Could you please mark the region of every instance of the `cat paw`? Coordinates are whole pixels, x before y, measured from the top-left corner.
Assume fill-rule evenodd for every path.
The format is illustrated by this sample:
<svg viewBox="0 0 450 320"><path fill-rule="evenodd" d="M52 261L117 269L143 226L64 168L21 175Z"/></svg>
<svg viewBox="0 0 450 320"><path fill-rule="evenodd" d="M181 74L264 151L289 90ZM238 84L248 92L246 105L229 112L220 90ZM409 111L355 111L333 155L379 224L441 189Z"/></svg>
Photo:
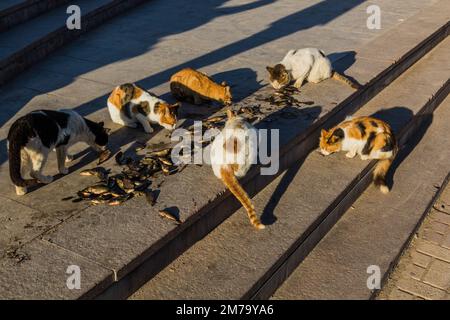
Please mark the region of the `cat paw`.
<svg viewBox="0 0 450 320"><path fill-rule="evenodd" d="M151 127L147 128L144 128L145 132L149 134L153 133L154 131L155 130Z"/></svg>
<svg viewBox="0 0 450 320"><path fill-rule="evenodd" d="M352 153L348 152L346 155L347 158L354 158L356 155L356 153Z"/></svg>
<svg viewBox="0 0 450 320"><path fill-rule="evenodd" d="M72 155L66 155L65 162L70 162L74 160L74 156Z"/></svg>
<svg viewBox="0 0 450 320"><path fill-rule="evenodd" d="M49 175L50 176L41 176L39 177L39 181L45 184L48 184L52 182L53 181L53 177Z"/></svg>
<svg viewBox="0 0 450 320"><path fill-rule="evenodd" d="M361 155L361 160L367 160L370 158L366 155Z"/></svg>
<svg viewBox="0 0 450 320"><path fill-rule="evenodd" d="M292 85L297 89L300 89L302 85L303 82L296 82Z"/></svg>
<svg viewBox="0 0 450 320"><path fill-rule="evenodd" d="M65 175L69 173L69 170L66 166L65 168L61 168L59 169L59 173Z"/></svg>
<svg viewBox="0 0 450 320"><path fill-rule="evenodd" d="M27 189L28 188L24 187L15 186L16 192L17 195L21 196L26 194L27 193Z"/></svg>

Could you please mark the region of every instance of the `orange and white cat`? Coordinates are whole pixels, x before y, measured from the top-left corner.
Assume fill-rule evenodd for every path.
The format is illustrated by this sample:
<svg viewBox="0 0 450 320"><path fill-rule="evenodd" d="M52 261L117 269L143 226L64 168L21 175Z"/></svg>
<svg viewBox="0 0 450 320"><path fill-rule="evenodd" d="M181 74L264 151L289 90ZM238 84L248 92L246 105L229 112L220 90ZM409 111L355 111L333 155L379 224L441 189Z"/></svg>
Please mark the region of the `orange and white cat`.
<svg viewBox="0 0 450 320"><path fill-rule="evenodd" d="M108 108L112 121L121 125L136 128L139 122L147 133L153 132L150 122L157 123L167 129L174 130L177 122L178 103L172 105L164 101L153 94L141 88L134 84L127 83L116 87L109 96L108 101Z"/></svg>
<svg viewBox="0 0 450 320"><path fill-rule="evenodd" d="M370 117L364 117L348 118L344 121L330 130L322 130L320 140L320 150L323 155L328 155L340 151L347 151L346 157L352 158L359 154L362 160L374 159L379 160L373 172L373 178L375 185L379 187L381 192L388 193L389 189L386 183L386 175L396 155L398 148L395 137L389 125L383 121Z"/></svg>
<svg viewBox="0 0 450 320"><path fill-rule="evenodd" d="M230 87L224 82L220 84L215 83L212 79L205 74L191 68L186 68L172 75L170 82L170 87L172 95L179 101L188 101L196 105L201 104L206 101L216 101L225 105L230 105L232 102L232 97Z"/></svg>
<svg viewBox="0 0 450 320"><path fill-rule="evenodd" d="M243 118L234 114L231 110L227 111L228 118L223 129L215 138L211 146L210 152L212 169L216 177L220 179L240 202L247 211L251 224L258 229L264 229L265 227L256 216L255 209L248 195L240 184L237 178L245 176L257 156L257 150L256 141L250 136L256 137L256 129Z"/></svg>

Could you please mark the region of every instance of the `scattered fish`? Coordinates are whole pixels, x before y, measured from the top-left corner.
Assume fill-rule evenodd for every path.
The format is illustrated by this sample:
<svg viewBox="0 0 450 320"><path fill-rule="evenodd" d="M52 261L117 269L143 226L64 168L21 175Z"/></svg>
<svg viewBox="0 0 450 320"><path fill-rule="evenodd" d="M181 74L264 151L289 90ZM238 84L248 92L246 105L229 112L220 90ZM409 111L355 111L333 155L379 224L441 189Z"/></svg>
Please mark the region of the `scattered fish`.
<svg viewBox="0 0 450 320"><path fill-rule="evenodd" d="M171 148L165 148L167 149L163 149L158 151L152 151L147 153L151 156L160 157L164 157L168 155L169 155L169 154L171 150Z"/></svg>
<svg viewBox="0 0 450 320"><path fill-rule="evenodd" d="M166 209L159 211L159 215L164 218L166 218L173 221L177 222L179 224L183 223L182 222L179 217L173 214Z"/></svg>
<svg viewBox="0 0 450 320"><path fill-rule="evenodd" d="M109 158L111 155L111 151L107 149L105 150L100 153L98 161L98 165L102 164L104 162L109 159Z"/></svg>
<svg viewBox="0 0 450 320"><path fill-rule="evenodd" d="M97 168L88 169L81 171L80 174L82 176L95 176L101 180L102 181L106 181L108 177L110 170L107 170L103 167L95 167Z"/></svg>

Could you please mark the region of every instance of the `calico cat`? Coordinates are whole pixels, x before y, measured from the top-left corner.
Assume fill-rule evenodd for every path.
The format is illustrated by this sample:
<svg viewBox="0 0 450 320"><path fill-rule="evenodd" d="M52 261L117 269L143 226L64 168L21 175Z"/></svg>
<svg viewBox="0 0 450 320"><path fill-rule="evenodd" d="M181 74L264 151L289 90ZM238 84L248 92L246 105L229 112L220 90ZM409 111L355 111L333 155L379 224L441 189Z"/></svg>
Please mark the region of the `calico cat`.
<svg viewBox="0 0 450 320"><path fill-rule="evenodd" d="M21 117L14 122L10 128L8 135L8 149L10 177L16 188L17 195L22 195L26 193L28 187L39 182L47 184L53 181L53 177L41 174L45 165L49 154L51 150L56 149L59 173L63 174L69 173L64 163L71 161L71 156L67 154L67 149L72 145L78 142L85 142L99 152L103 150L108 142L108 129L105 129L103 122L97 123L84 118L73 110L61 110L57 111L49 110L38 110ZM25 180L24 175L29 172L32 179Z"/></svg>
<svg viewBox="0 0 450 320"><path fill-rule="evenodd" d="M221 180L240 202L247 211L251 224L258 229L264 229L265 227L256 216L255 210L250 198L240 184L237 178L245 176L249 169L252 163L252 159L256 159L257 150L252 139L248 139L250 130L257 130L241 117L237 116L230 110L227 111L228 118L223 129L215 138L211 145L211 163L215 176Z"/></svg>
<svg viewBox="0 0 450 320"><path fill-rule="evenodd" d="M335 152L341 151L347 151L346 157L352 158L359 154L362 160L373 159L379 160L373 172L373 178L375 185L379 187L382 193L388 193L389 189L386 183L386 175L396 155L398 148L395 137L389 125L381 120L369 117L361 117L353 118L349 117L343 122L328 131L322 129L320 140L320 150L323 155L328 155Z"/></svg>
<svg viewBox="0 0 450 320"><path fill-rule="evenodd" d="M359 85L336 71L332 69L331 62L325 55L323 51L315 48L304 48L306 49L292 50L289 51L281 62L273 67L267 66L266 68L269 73L269 77L270 83L275 89L279 90L288 85L293 81L295 81L294 86L299 89L305 80L314 83L318 83L326 79L331 78L345 83L358 90Z"/></svg>
<svg viewBox="0 0 450 320"><path fill-rule="evenodd" d="M178 109L181 104L178 103L171 105L159 98L155 95L141 88L134 84L126 83L115 88L110 95L108 99L108 108L112 121L121 125L136 128L138 121L143 127L146 133L150 133L154 131L149 122L155 122L167 129L172 130L176 128Z"/></svg>
<svg viewBox="0 0 450 320"><path fill-rule="evenodd" d="M170 87L172 95L179 101L188 101L191 103L198 105L208 101L216 101L225 105L230 105L232 102L232 97L230 88L224 81L220 85L216 83L208 76L196 70L190 68L186 68L172 75L170 82Z"/></svg>

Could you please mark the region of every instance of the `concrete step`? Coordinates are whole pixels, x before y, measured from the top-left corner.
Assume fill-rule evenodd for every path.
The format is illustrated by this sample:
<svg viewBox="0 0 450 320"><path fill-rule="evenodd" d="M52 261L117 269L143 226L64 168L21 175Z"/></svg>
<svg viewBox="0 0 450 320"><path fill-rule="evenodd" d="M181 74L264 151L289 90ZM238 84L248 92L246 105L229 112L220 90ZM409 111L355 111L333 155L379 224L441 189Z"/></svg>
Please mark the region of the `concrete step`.
<svg viewBox="0 0 450 320"><path fill-rule="evenodd" d="M68 0L3 0L0 4L0 32L6 31L16 25L20 24L33 18L43 13L56 7L69 2Z"/></svg>
<svg viewBox="0 0 450 320"><path fill-rule="evenodd" d="M233 213L240 206L212 174L210 166L189 166L181 173L164 178L157 205L150 208L142 198L133 199L114 209L80 203L67 203L62 207L60 199L76 193L87 182L77 175L83 164L81 160L72 166L70 174L23 197L16 197L7 191L10 186L5 165L0 168L0 175L5 191L0 197L4 202L7 212L24 211L23 215L4 218L6 234L0 244L19 245L20 253L29 258L16 265L14 259L0 258L0 297L5 298L122 298L128 296ZM420 13L386 31L362 47L351 47L358 55L347 54L335 61L338 68L367 86L356 93L346 86L331 80L315 85L305 85L299 99L314 102L312 106L277 108L261 102L272 90L266 87L239 103L240 106L260 104L266 119L257 125L261 128L279 128L282 147L281 173L304 157L315 147L321 126L330 126L362 106L438 43L448 34L448 11L442 9L450 5L446 0L425 7ZM87 103L74 105L75 109L95 120L106 119L105 110L98 111L112 85L92 88L93 81L75 85L72 95L83 96L89 93L98 98L98 91L106 95ZM163 71L155 71L157 76L167 78L173 70L186 65L205 66L225 56L214 56L220 49L212 51L167 67L162 66ZM68 261L81 267L83 274L82 290L70 290L65 286L66 274L60 270L66 270ZM256 167L242 182L251 195L255 194L277 177L261 177ZM133 147L137 132L121 128L112 133L111 140L123 150ZM242 49L257 47L267 33L263 31L258 41L252 36L225 46L225 50L230 57ZM158 217L158 210L167 207L177 207L184 222L180 227ZM327 5L320 1L313 5L307 5L295 15L289 17L288 24L312 13L319 15ZM115 81L132 78L129 71L115 74L112 63L104 68L110 72L96 74L97 79L111 78ZM42 98L33 105L56 107L67 101L59 98L65 91L61 90L57 100ZM112 49L111 43L115 38L104 30L100 34L105 45ZM81 44L82 57L96 56L95 46L86 48ZM118 31L131 25L125 18L112 28ZM148 88L156 75L152 71L151 76L145 75L142 84ZM242 225L246 233L261 237L245 221ZM301 30L310 30L316 22L301 24ZM275 34L282 34L283 25L275 24ZM337 2L330 10L338 11L343 5ZM132 16L139 21L148 11ZM238 61L239 68L250 60ZM113 160L104 164L114 169ZM28 79L27 88L36 84ZM166 8L172 6L164 2L158 2ZM336 47L330 46L330 52L337 51ZM51 67L61 68L62 62ZM55 73L43 73L50 78ZM152 137L151 142L160 141ZM363 1L351 1L356 4Z"/></svg>
<svg viewBox="0 0 450 320"><path fill-rule="evenodd" d="M82 34L96 27L108 19L145 1L145 0L80 0L69 3L72 5L78 5L81 10L81 29L69 30L66 25L68 15L66 11L68 6L61 6L65 1L27 1L12 8L6 9L1 12L6 16L0 21L5 21L5 27L9 28L7 32L0 33L0 85L21 73L24 70L45 57L52 52L73 40ZM11 20L22 23L13 26L9 21ZM22 22L20 16L23 16ZM47 7L42 4L46 3Z"/></svg>
<svg viewBox="0 0 450 320"><path fill-rule="evenodd" d="M257 211L262 213L262 220L273 224L263 232L249 232L245 210L239 210L148 282L130 298L136 299L266 299L270 296L357 198L371 182L371 170L376 161L366 163L358 159L348 159L342 154L325 158L313 151L303 160L297 162L253 198ZM357 111L355 115L366 115L377 114L391 124L402 145L418 132L418 126L429 120L435 107L446 97L450 89L448 78L449 70L443 66L450 52L450 39L446 39L374 98ZM369 202L373 206L383 202L381 192L376 201ZM397 190L397 179L395 179L393 195Z"/></svg>
<svg viewBox="0 0 450 320"><path fill-rule="evenodd" d="M367 274L368 266L375 266L379 268L382 283L386 280L402 253L412 239L418 227L450 179L449 148L442 148L448 141L450 109L450 97L446 97L432 117L428 118L416 136L411 139L399 155L394 176L394 189L387 197L383 197L371 188L365 191L337 223L275 293L271 299L373 299L379 290L367 288L367 279L373 272Z"/></svg>

